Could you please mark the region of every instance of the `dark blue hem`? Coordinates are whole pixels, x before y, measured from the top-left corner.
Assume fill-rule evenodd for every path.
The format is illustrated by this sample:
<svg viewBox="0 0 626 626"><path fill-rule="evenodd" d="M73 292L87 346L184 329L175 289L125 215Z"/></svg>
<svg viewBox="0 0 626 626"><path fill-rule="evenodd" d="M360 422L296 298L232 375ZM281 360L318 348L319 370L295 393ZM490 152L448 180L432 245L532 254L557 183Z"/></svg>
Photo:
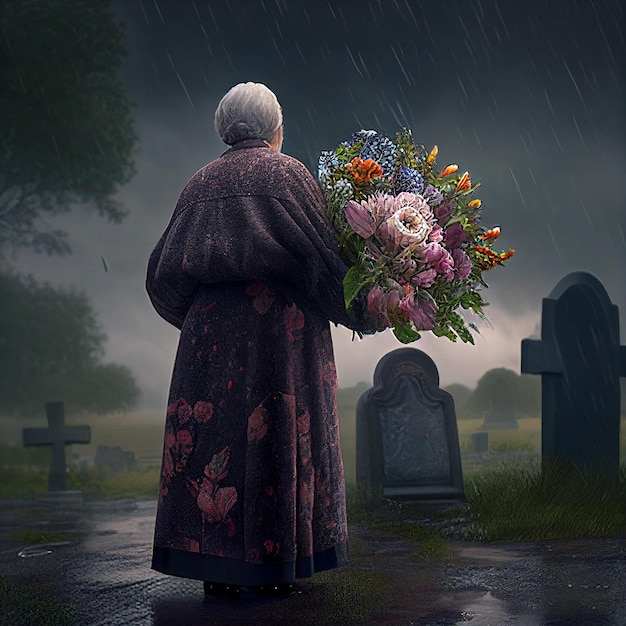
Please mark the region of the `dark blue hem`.
<svg viewBox="0 0 626 626"><path fill-rule="evenodd" d="M156 546L153 547L152 569L168 575L201 580L247 586L253 586L294 582L296 578L307 578L318 572L347 565L347 544L341 544L308 557L299 558L294 561L254 564L237 559L213 556Z"/></svg>

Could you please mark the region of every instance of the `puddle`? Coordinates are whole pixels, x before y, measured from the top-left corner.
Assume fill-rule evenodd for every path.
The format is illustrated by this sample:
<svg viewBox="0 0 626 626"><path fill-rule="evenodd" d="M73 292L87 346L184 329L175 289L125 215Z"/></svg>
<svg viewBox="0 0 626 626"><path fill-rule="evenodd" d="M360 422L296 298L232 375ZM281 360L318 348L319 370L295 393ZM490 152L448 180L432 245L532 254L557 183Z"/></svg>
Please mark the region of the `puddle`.
<svg viewBox="0 0 626 626"><path fill-rule="evenodd" d="M469 604L465 605L461 614L466 616L466 620L472 621L476 620L476 625L480 624L484 626L503 626L507 624L524 624L524 626L543 626L545 623L543 616L528 614L511 614L504 602L494 597L490 591L486 591L482 596Z"/></svg>
<svg viewBox="0 0 626 626"><path fill-rule="evenodd" d="M521 559L527 556L527 551L522 550L522 543L514 548L509 544L505 545L495 545L476 543L478 544L461 544L457 545L457 554L461 560L465 559L477 563L493 563L491 564L509 563L513 560Z"/></svg>
<svg viewBox="0 0 626 626"><path fill-rule="evenodd" d="M25 547L18 552L18 556L22 558L26 558L42 556L53 553L53 549L73 544L69 541L63 541L59 542L54 542L42 544L36 544Z"/></svg>

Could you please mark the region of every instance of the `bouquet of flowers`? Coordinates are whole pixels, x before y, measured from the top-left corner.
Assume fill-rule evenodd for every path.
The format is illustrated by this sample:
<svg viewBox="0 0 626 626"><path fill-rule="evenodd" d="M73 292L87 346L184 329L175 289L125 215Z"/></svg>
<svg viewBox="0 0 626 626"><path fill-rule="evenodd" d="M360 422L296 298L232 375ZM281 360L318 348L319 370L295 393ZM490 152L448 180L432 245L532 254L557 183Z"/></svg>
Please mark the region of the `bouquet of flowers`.
<svg viewBox="0 0 626 626"><path fill-rule="evenodd" d="M497 251L492 247L500 232L499 228L486 229L480 226L481 200L471 198L479 183L473 183L468 172L459 174L457 165L449 165L438 173L435 169L437 145L430 152L414 143L409 130L404 129L397 133L395 141L372 130L359 132L332 151L323 151L319 159L319 181L326 199L330 218L338 234L342 254L350 268L344 279L345 304L348 309L362 288L368 289L367 312L377 329L393 328L394 335L404 344L420 339L420 331L432 331L435 335L474 343L470 328L477 332L476 324L466 321L457 310L470 310L484 319L481 288L487 287L481 273L505 262L515 251Z"/></svg>

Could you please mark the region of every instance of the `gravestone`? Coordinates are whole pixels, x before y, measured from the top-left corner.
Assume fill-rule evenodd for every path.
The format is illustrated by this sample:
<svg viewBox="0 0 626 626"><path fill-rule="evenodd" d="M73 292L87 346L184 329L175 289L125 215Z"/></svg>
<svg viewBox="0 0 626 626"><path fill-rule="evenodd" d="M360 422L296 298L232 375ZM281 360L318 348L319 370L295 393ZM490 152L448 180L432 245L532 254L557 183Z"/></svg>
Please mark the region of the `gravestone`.
<svg viewBox="0 0 626 626"><path fill-rule="evenodd" d="M552 460L605 468L617 479L619 468L620 415L620 391L619 378L626 375L626 346L620 346L618 307L612 303L601 282L593 275L583 272L576 272L563 277L543 302L541 330L541 339L529 338L523 340L521 346L521 369L522 373L539 374L542 378L542 458L544 462Z"/></svg>
<svg viewBox="0 0 626 626"><path fill-rule="evenodd" d="M130 470L136 465L135 452L123 450L120 446L113 446L99 445L97 448L94 462L96 467L107 467L114 471Z"/></svg>
<svg viewBox="0 0 626 626"><path fill-rule="evenodd" d="M400 348L389 353L380 359L374 371L374 386L362 394L357 405L356 462L356 483L370 487L382 487L384 496L403 499L426 500L464 500L464 494L460 452L454 402L450 394L439 388L439 375L436 365L426 353L414 348Z"/></svg>
<svg viewBox="0 0 626 626"><path fill-rule="evenodd" d="M488 432L476 432L471 434L472 448L473 452L479 454L483 454L488 452L488 444L489 436Z"/></svg>
<svg viewBox="0 0 626 626"><path fill-rule="evenodd" d="M79 443L85 444L90 442L90 426L66 426L64 422L65 417L63 402L47 402L45 407L48 423L48 428L23 428L23 445L27 447L48 445L52 446L49 477L49 492L62 492L67 490L65 446L70 444Z"/></svg>

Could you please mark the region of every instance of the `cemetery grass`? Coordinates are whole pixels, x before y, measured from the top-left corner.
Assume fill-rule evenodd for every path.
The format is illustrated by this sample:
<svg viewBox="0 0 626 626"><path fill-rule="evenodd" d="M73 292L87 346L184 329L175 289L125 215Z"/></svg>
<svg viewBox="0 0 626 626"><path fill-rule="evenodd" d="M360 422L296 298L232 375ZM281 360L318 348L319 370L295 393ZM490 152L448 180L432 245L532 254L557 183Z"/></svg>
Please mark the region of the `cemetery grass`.
<svg viewBox="0 0 626 626"><path fill-rule="evenodd" d="M436 527L424 525L415 519L415 513L410 505L383 497L382 489L368 489L349 482L346 486L346 497L348 521L353 524L366 525L391 535L406 539L414 543L415 549L410 555L421 560L431 562L447 562L452 559L454 551L439 533Z"/></svg>
<svg viewBox="0 0 626 626"><path fill-rule="evenodd" d="M99 468L91 467L84 469L69 469L67 476L67 485L69 490L82 490L84 500L89 501L118 499L155 500L158 495L159 468L153 467L119 471L113 471L106 468ZM48 469L44 467L12 467L0 469L0 498L5 499L33 497L48 492Z"/></svg>
<svg viewBox="0 0 626 626"><path fill-rule="evenodd" d="M50 597L49 590L44 585L31 581L24 582L19 584L10 582L7 578L0 576L0 624L10 626L30 626L34 624L41 626L61 626L70 625L75 622L76 608L73 604L56 600Z"/></svg>
<svg viewBox="0 0 626 626"><path fill-rule="evenodd" d="M523 464L491 466L472 473L465 478L465 492L469 507L470 524L467 531L470 538L491 541L525 541L590 537L607 537L626 536L626 466L622 465L618 481L611 481L604 470L574 467L555 463L542 468L538 461Z"/></svg>
<svg viewBox="0 0 626 626"><path fill-rule="evenodd" d="M477 458L472 453L471 434L482 430L483 419L457 420L462 459L467 509L442 512L438 531L415 524L408 507L383 499L381 495L363 493L355 486L354 429L353 415L344 413L342 421L342 440L346 473L349 521L360 521L406 538L412 538L422 546L422 557L436 559L448 559L445 549L433 536L464 540L501 541L535 541L563 538L605 537L626 536L626 422L622 421L621 434L621 457L623 461L618 483L608 486L601 473L588 470L572 471L563 467L548 468L543 474L540 470L541 418L519 418L517 430L489 430L489 452Z"/></svg>

